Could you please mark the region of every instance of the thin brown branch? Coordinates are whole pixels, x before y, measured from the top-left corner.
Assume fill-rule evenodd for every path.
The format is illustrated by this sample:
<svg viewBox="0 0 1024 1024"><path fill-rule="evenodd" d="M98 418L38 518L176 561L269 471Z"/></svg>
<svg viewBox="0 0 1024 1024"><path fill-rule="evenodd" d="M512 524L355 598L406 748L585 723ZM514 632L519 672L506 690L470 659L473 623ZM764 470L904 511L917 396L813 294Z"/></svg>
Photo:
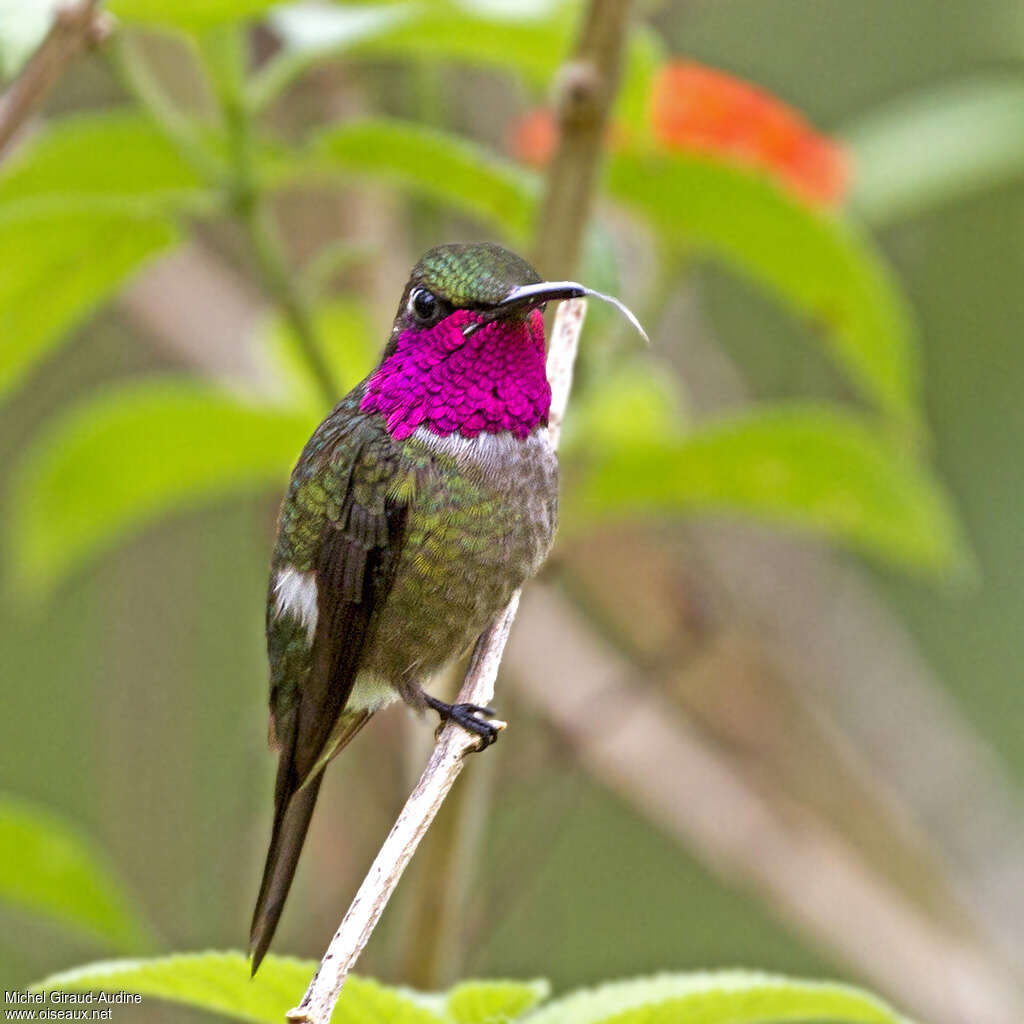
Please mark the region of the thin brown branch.
<svg viewBox="0 0 1024 1024"><path fill-rule="evenodd" d="M406 883L409 904L400 929L402 940L401 955L392 969L407 985L426 991L444 989L458 980L463 959L467 917L473 893L479 891L477 867L485 837L496 772L501 755L501 747L473 763L473 768L449 794L419 851L415 878ZM422 728L418 724L410 723L410 728Z"/></svg>
<svg viewBox="0 0 1024 1024"><path fill-rule="evenodd" d="M409 862L461 770L466 755L475 749L479 739L451 722L444 727L427 766L379 852L331 942L299 1006L289 1012L288 1021L310 1024L328 1024L347 975L365 946ZM552 387L552 398L549 430L552 444L557 446L572 379L572 368L586 306L585 300L574 300L561 304L552 337L547 368ZM479 640L458 697L458 702L486 705L492 700L497 673L519 601L518 591L494 625Z"/></svg>
<svg viewBox="0 0 1024 1024"><path fill-rule="evenodd" d="M560 71L555 97L559 126L559 143L548 173L546 190L539 216L533 259L543 277L558 279L574 275L592 206L610 112L617 92L626 44L631 0L593 0L587 7L577 45L572 58Z"/></svg>
<svg viewBox="0 0 1024 1024"><path fill-rule="evenodd" d="M113 21L99 10L100 0L82 0L60 8L56 13L51 27L20 73L0 99L0 157L5 153L11 142L34 111L43 101L69 64L82 52L100 43L110 32Z"/></svg>

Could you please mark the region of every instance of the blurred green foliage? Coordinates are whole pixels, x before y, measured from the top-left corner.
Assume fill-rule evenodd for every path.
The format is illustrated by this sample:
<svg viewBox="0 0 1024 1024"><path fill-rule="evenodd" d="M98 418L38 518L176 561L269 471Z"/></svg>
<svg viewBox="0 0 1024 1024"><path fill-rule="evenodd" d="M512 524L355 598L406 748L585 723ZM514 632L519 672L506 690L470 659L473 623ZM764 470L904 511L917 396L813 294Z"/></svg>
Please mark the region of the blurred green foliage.
<svg viewBox="0 0 1024 1024"><path fill-rule="evenodd" d="M0 796L0 899L84 933L116 950L137 952L152 945L150 930L104 857L90 839L61 819L23 800Z"/></svg>
<svg viewBox="0 0 1024 1024"><path fill-rule="evenodd" d="M314 46L298 31L304 11L290 11L282 48L259 75L277 75L274 87L238 66L238 26L211 29L209 24L260 13L264 4L176 6L164 23L196 32L210 93L220 97L220 116L211 123L169 105L129 44L121 47L137 110L66 118L48 125L0 175L0 231L6 223L31 257L10 275L0 309L18 343L8 354L11 381L28 372L85 313L186 229L193 215L243 219L273 292L287 287L256 211L280 187L351 178L389 183L495 226L514 244L524 245L537 212L537 176L474 142L425 125L397 120L352 120L316 130L310 139L291 144L266 132L254 111L293 76L348 47L401 59L440 59L500 65L531 82L550 76L565 49L572 4L543 19L510 21L445 5L380 12L354 30L341 9L332 28L329 10L314 13L322 45ZM880 423L865 415L855 428L839 416L823 416L801 428L820 443L814 454L805 454L803 440L757 428L711 432L699 439L702 471L692 478L694 444L677 456L656 445L623 476L622 457L602 458L591 449L586 501L570 502L572 529L645 505L660 513L725 506L748 515L815 530L901 563L948 571L965 559L939 484L905 450L920 428L915 348L905 305L882 261L844 216L812 209L757 172L723 157L663 155L641 130L611 160L607 194L646 219L666 249L706 253L760 283L793 312L817 321L836 360L883 416ZM17 579L45 590L124 530L228 489L280 485L290 466L303 419L283 409L228 414L232 399L214 394L172 397L149 384L129 384L116 393L94 396L27 448L16 475L6 535ZM773 442L787 487L756 483L737 491L735 480L772 456ZM653 50L640 32L626 94L649 88ZM117 10L126 20L159 21L160 4L125 2ZM669 492L659 498L643 487L664 456L671 468ZM316 343L329 336L314 305L307 316ZM104 260L81 258L103 238ZM285 401L298 411L306 396L293 389ZM657 365L651 360L649 391L657 395ZM31 288L47 288L47 302L32 301ZM613 416L618 397L609 392L606 415ZM147 444L131 448L145 422ZM288 75L273 70L280 61L290 61ZM287 309L303 299L283 298Z"/></svg>
<svg viewBox="0 0 1024 1024"><path fill-rule="evenodd" d="M34 439L12 487L19 500L11 511L10 529L17 549L16 577L25 587L44 590L74 566L137 526L172 508L182 508L248 488L279 484L283 470L316 425L316 420L299 412L246 402L195 381L164 378L118 386L97 394L48 424L46 431Z"/></svg>
<svg viewBox="0 0 1024 1024"><path fill-rule="evenodd" d="M637 433L597 455L579 487L568 494L568 524L595 522L606 516L676 514L702 509L716 509L819 531L889 558L896 564L940 570L949 566L950 552L963 551L954 522L930 481L909 458L901 459L859 419L829 408L794 402L750 409L680 437L661 431L648 435Z"/></svg>
<svg viewBox="0 0 1024 1024"><path fill-rule="evenodd" d="M852 202L857 212L874 226L883 227L918 216L934 208L1019 179L1024 172L1024 83L1016 76L991 74L928 89L858 118L845 131L853 150L857 172Z"/></svg>
<svg viewBox="0 0 1024 1024"><path fill-rule="evenodd" d="M379 180L403 186L412 193L450 205L497 227L513 244L525 245L534 221L539 184L534 175L459 137L401 121L356 120L317 133L310 142L307 156L299 156L297 167L281 166L281 178L294 183L324 177Z"/></svg>
<svg viewBox="0 0 1024 1024"><path fill-rule="evenodd" d="M850 986L783 978L763 973L730 971L693 974L671 974L614 983L567 995L533 1009L549 992L544 982L474 981L460 983L447 994L426 995L407 989L395 990L358 977L349 977L331 1021L335 1024L512 1024L659 1024L762 1024L829 1020L830 1024L901 1024L901 1017L878 999ZM232 1019L264 1024L276 1024L283 1018L316 965L269 955L255 979L248 977L248 962L238 953L207 953L150 960L113 961L58 974L33 987L37 990L131 992L210 1010Z"/></svg>
<svg viewBox="0 0 1024 1024"><path fill-rule="evenodd" d="M0 391L12 388L73 329L81 317L89 313L152 255L168 248L176 239L176 229L163 219L124 213L58 211L40 215L19 216L17 211L0 211L0 244L6 252L19 253L17 271L5 274L0 289L0 325L5 341L0 354ZM94 259L97 251L103 251L103 260Z"/></svg>
<svg viewBox="0 0 1024 1024"><path fill-rule="evenodd" d="M667 244L679 244L708 252L736 272L747 274L774 294L787 308L817 324L840 365L856 384L902 427L913 427L920 414L916 348L905 304L880 257L853 226L839 216L815 210L784 192L776 183L748 169L703 156L618 154L611 162L607 189L627 206L645 215Z"/></svg>
<svg viewBox="0 0 1024 1024"><path fill-rule="evenodd" d="M784 329L805 322L860 400L761 402L742 413L693 424L657 350L648 358L613 354L609 377L585 379L568 426L566 530L580 532L615 518L719 512L811 532L870 553L890 566L950 574L969 564L967 545L942 486L929 467L916 329L899 279L864 231L929 214L937 207L1019 179L1024 170L1020 125L1022 84L1013 74L973 78L923 90L853 121L848 133L858 170L848 210L812 210L759 174L722 158L659 153L646 131L647 92L665 47L646 27L634 37L616 116L636 129L611 158L604 186L609 209L639 217L672 267L706 258L765 292L783 313ZM273 10L267 21L280 45L273 56L234 82L229 51L244 38L240 20L264 15L272 5L258 0L120 0L109 5L126 27L187 33L217 111L179 109L129 50L120 56L121 92L116 108L53 117L0 170L0 250L17 254L0 279L0 396L12 402L57 349L155 258L214 226L242 227L241 204L267 209L289 189L371 182L482 225L518 247L529 242L542 185L540 175L448 125L373 115L323 125L295 140L264 115L292 84L342 55L353 61L497 69L534 96L548 86L567 50L577 7L559 3L539 18L507 20L482 6L471 15L449 3ZM292 322L277 312L260 333L281 388L276 396L244 394L235 386L157 373L101 388L50 414L16 453L2 526L12 579L25 594L52 597L88 563L168 516L244 493L279 493L294 457L323 409ZM74 925L124 951L147 944L147 933L92 845L38 811L0 805L0 853L24 858L3 865L0 897ZM604 1022L614 1001L617 1024L659 1019L650 1004L671 1020L793 1019L896 1020L886 1008L852 990L736 975L682 978L654 994L653 984L551 1004L526 1019ZM116 986L201 1005L189 977L208 992L204 1006L275 1021L308 979L310 964L272 960L250 988L237 954L82 971L51 983L74 987ZM376 348L359 292L330 295L325 268L364 255L324 247L292 278L335 375L349 386L369 366ZM521 1015L540 990L492 983L459 987L444 1005L354 979L345 992L356 1022L386 1006L394 1019L470 1021Z"/></svg>

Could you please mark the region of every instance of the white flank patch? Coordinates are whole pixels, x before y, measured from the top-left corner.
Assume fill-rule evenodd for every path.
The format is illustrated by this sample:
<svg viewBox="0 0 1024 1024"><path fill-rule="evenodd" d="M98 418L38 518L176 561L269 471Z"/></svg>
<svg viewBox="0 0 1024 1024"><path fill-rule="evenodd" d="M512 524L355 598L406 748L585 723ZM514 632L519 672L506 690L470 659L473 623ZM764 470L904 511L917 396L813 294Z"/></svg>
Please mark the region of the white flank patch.
<svg viewBox="0 0 1024 1024"><path fill-rule="evenodd" d="M309 642L312 643L316 629L318 617L318 592L315 571L300 572L291 565L279 571L274 585L275 603L275 617L287 614L299 620L306 629Z"/></svg>

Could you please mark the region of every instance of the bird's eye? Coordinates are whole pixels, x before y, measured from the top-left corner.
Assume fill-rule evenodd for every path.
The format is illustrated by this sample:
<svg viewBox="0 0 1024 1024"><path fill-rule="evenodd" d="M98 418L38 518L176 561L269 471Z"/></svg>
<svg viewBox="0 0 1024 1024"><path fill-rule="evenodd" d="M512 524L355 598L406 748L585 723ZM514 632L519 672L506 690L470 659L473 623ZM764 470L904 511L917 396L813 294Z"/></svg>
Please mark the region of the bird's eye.
<svg viewBox="0 0 1024 1024"><path fill-rule="evenodd" d="M442 304L433 293L424 288L415 288L410 295L409 304L409 309L413 316L419 323L427 325L435 323L439 320L442 309Z"/></svg>

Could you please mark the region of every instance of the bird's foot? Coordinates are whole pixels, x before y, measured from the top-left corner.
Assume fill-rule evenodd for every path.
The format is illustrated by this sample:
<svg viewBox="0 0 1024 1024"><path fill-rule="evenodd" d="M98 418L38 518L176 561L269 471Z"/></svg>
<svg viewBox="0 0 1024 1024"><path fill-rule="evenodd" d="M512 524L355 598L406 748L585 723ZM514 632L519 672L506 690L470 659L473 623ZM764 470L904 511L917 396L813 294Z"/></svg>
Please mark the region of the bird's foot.
<svg viewBox="0 0 1024 1024"><path fill-rule="evenodd" d="M482 751L495 742L505 724L487 721L496 714L495 709L468 703L448 703L424 693L426 704L439 714L441 721L438 727L438 733L449 720L453 721L469 732L479 737L476 751Z"/></svg>

